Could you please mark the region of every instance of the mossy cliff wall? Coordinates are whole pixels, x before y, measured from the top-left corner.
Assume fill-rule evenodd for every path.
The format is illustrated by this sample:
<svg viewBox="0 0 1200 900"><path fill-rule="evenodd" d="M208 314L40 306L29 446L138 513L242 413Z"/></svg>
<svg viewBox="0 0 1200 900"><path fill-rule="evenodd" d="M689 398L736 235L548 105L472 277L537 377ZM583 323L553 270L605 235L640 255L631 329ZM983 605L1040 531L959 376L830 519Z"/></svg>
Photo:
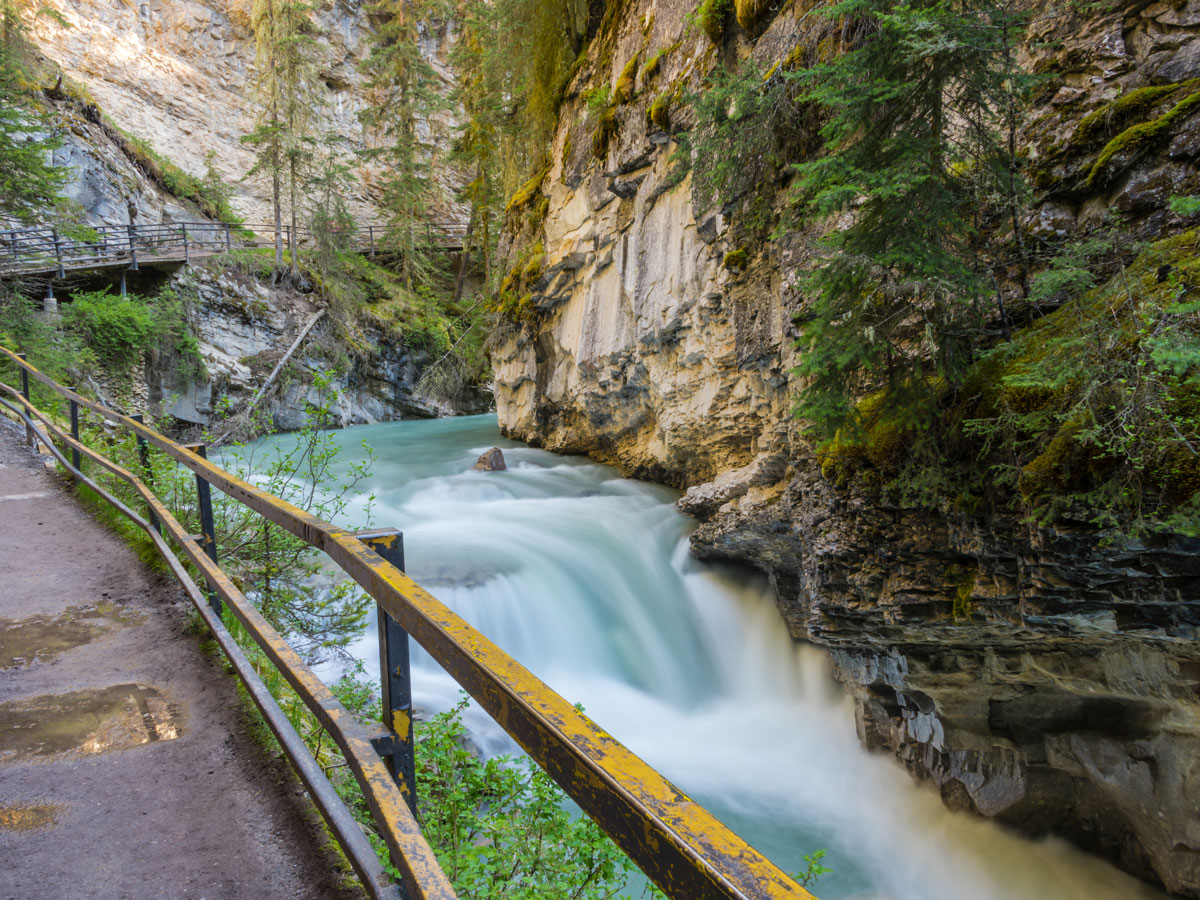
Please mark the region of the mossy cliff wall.
<svg viewBox="0 0 1200 900"><path fill-rule="evenodd" d="M693 201L690 176L673 183L671 131L690 122L680 97L719 62L752 55L763 70L787 59L798 43L821 40L811 2L715 4L689 28L690 0L625 0L591 44L567 92L546 178L513 212L509 235L526 249L511 283L522 302L494 357L500 423L508 434L557 450L589 453L630 473L687 488L681 507L702 521L692 543L700 556L745 561L770 574L792 635L829 646L858 705L863 742L895 752L916 778L935 782L949 805L1001 819L1033 833L1060 833L1183 896L1200 897L1200 544L1181 539L1107 545L1086 522L1060 518L1052 528L1021 524L1019 516L883 506L868 493L826 476L792 416L795 318L806 301L792 286L806 267L812 235L794 233L772 242L747 243L736 222ZM1167 208L1172 195L1200 193L1200 105L1192 79L1200 75L1200 3L1130 3L1111 10L1039 9L1024 64L1047 77L1021 129L1035 195L1024 222L1032 239L1062 237L1099 222L1115 207L1138 239L1156 241L1188 226Z"/></svg>

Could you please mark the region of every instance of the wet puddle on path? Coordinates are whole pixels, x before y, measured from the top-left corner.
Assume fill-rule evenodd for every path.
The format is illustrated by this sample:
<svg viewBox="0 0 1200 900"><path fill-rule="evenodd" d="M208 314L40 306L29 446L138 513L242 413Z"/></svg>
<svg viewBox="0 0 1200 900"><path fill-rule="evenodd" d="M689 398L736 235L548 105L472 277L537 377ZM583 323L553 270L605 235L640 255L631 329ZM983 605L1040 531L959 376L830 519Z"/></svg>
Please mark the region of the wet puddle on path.
<svg viewBox="0 0 1200 900"><path fill-rule="evenodd" d="M34 804L32 805L18 805L0 806L0 830L7 830L21 832L31 831L51 826L55 824L64 807L56 804Z"/></svg>
<svg viewBox="0 0 1200 900"><path fill-rule="evenodd" d="M87 756L134 747L151 742L173 740L183 734L181 709L155 688L140 684L123 684L100 689L37 697L0 704L0 762L18 762L64 755Z"/></svg>
<svg viewBox="0 0 1200 900"><path fill-rule="evenodd" d="M0 620L0 669L23 667L46 661L65 651L86 644L107 633L116 625L128 625L140 623L144 619L140 614L123 610L111 603L103 602L99 604L74 607L57 616L39 615L20 620Z"/></svg>

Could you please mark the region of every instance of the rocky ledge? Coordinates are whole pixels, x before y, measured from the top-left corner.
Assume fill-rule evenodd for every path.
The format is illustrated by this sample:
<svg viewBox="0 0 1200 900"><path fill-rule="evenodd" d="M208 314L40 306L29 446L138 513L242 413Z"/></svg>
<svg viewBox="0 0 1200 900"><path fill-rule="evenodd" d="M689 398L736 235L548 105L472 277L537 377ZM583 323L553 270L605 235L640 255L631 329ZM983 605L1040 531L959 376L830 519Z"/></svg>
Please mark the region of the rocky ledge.
<svg viewBox="0 0 1200 900"><path fill-rule="evenodd" d="M1176 538L1105 545L1088 528L1032 529L1013 518L948 516L931 511L880 507L861 496L831 488L816 472L792 474L784 489L759 487L763 468L750 467L688 491L680 507L703 520L692 539L697 556L748 563L769 574L792 636L827 647L856 704L859 735L867 747L895 754L916 778L936 784L947 806L991 817L1034 835L1058 833L1181 896L1200 897L1200 572L1200 541Z"/></svg>

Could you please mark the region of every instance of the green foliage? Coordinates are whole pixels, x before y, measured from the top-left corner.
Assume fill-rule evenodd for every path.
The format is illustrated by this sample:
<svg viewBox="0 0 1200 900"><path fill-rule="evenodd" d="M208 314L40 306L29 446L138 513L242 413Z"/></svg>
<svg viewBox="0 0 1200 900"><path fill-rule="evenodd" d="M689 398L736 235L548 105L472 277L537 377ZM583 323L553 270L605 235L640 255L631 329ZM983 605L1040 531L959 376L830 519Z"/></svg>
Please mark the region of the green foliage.
<svg viewBox="0 0 1200 900"><path fill-rule="evenodd" d="M853 213L851 224L826 236L827 255L805 286L815 299L798 345L804 350L797 373L808 382L797 409L825 439L856 419L854 398L881 390L896 397L882 406L904 420L914 415L899 402L907 391L931 378L956 386L968 366L981 324L981 306L990 289L987 265L973 245L972 211L991 198L1006 198L1015 205L1014 152L1001 139L1018 81L1011 47L1018 28L1006 9L980 2L954 3L943 0L914 4L880 0L845 0L822 11L828 18L851 17L860 23L861 42L829 62L782 76L803 86L805 100L820 105L828 118L823 130L826 154L795 166L799 196L809 214L825 217Z"/></svg>
<svg viewBox="0 0 1200 900"><path fill-rule="evenodd" d="M340 582L328 588L317 588L312 583L324 564L308 544L232 498L220 494L214 497L214 513L220 559L223 567L292 646L310 662L344 656L344 648L361 634L374 603L351 582ZM337 446L331 430L333 406L338 399L331 372L315 373L312 401L306 402L304 421L299 431L280 439L249 445L236 445L223 453L222 467L306 512L329 521L344 521L351 499L357 498L374 462L374 455L364 441L365 459L343 467L337 465ZM371 499L360 527L369 527Z"/></svg>
<svg viewBox="0 0 1200 900"><path fill-rule="evenodd" d="M533 172L548 167L550 145L565 87L577 69L577 61L588 25L589 5L585 0L470 0L465 4L463 42L472 48L466 70L479 85L486 85L482 101L472 102L470 127L484 130L498 153L489 152L485 167L505 197L512 194ZM605 19L619 4L615 2L608 4Z"/></svg>
<svg viewBox="0 0 1200 900"><path fill-rule="evenodd" d="M587 817L575 817L568 809L565 796L549 776L527 757L481 759L471 747L460 716L468 703L464 700L452 710L417 726L418 793L423 830L457 892L465 900L540 900L548 897L593 900L616 897L623 888L633 864Z"/></svg>
<svg viewBox="0 0 1200 900"><path fill-rule="evenodd" d="M61 145L56 126L44 109L31 82L37 77L32 60L34 55L27 33L28 19L38 13L38 6L22 0L3 0L0 4L0 215L24 222L34 221L38 215L61 203L61 191L69 173L47 161L51 151Z"/></svg>
<svg viewBox="0 0 1200 900"><path fill-rule="evenodd" d="M198 178L188 173L168 158L160 153L147 141L122 130L113 128L127 156L146 175L176 197L196 204L205 215L223 222L238 223L242 221L233 211L229 203L232 193L216 165L214 152L210 152L206 157L206 171L204 177Z"/></svg>
<svg viewBox="0 0 1200 900"><path fill-rule="evenodd" d="M196 339L188 327L186 310L179 297L168 288L152 299L137 295L117 296L107 288L93 292L76 292L62 307L63 326L119 381L127 381L136 367L153 351L171 352L181 364L183 376L204 372Z"/></svg>
<svg viewBox="0 0 1200 900"><path fill-rule="evenodd" d="M723 40L730 14L734 11L734 0L703 0L692 14L692 20L708 37L714 45L720 46Z"/></svg>
<svg viewBox="0 0 1200 900"><path fill-rule="evenodd" d="M1200 109L1200 79L1194 79L1182 86L1185 96L1155 119L1139 123L1124 130L1105 145L1088 175L1087 182L1089 188L1110 179L1133 163L1141 154L1174 131L1175 127ZM1119 163L1115 166L1114 159Z"/></svg>
<svg viewBox="0 0 1200 900"><path fill-rule="evenodd" d="M1087 510L1099 525L1137 533L1170 520L1174 529L1200 534L1200 519L1195 515L1200 474L1200 304L1194 298L1200 289L1199 236L1193 231L1143 247L1134 262L1102 283L1076 275L1101 253L1106 239L1095 238L1064 250L1059 262L1035 283L1035 293L1047 283L1063 305L980 357L968 373L963 392L965 433L979 442L980 452L997 486L1016 490L1039 520L1048 521L1075 505Z"/></svg>
<svg viewBox="0 0 1200 900"><path fill-rule="evenodd" d="M789 159L799 151L798 145L810 126L806 111L797 104L794 89L781 80L764 81L761 70L749 60L734 69L719 67L713 71L700 92L686 96L694 114L695 125L682 144L693 175L692 193L697 209L709 209L716 204L727 211L738 209L743 225L762 228L774 217L772 186Z"/></svg>
<svg viewBox="0 0 1200 900"><path fill-rule="evenodd" d="M1192 216L1200 214L1200 196L1175 196L1170 199L1169 207L1171 211L1178 215L1186 217Z"/></svg>
<svg viewBox="0 0 1200 900"><path fill-rule="evenodd" d="M436 249L427 241L427 226L440 199L440 190L433 176L431 149L423 145L418 134L418 121L430 122L437 111L445 107L436 72L420 51L420 28L445 11L440 0L378 0L368 9L379 22L371 51L361 67L368 76L369 104L360 117L378 143L362 155L385 165L380 208L388 223L384 242L408 291L429 283L434 274Z"/></svg>
<svg viewBox="0 0 1200 900"><path fill-rule="evenodd" d="M272 203L276 228L276 268L283 264L282 222L286 190L293 234L297 229L301 190L312 158L311 141L318 105L318 64L313 16L315 6L311 0L254 0L251 15L256 51L256 75L253 94L256 115L254 129L241 140L255 149L255 162L247 174L268 176L272 186Z"/></svg>

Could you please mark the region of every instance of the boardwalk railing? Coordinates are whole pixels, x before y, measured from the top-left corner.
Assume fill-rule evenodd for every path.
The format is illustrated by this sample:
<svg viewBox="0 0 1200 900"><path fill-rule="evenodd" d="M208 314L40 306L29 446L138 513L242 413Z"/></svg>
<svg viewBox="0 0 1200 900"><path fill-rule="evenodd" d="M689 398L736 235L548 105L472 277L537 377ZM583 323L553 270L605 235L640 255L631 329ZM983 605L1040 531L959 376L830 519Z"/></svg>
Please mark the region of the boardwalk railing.
<svg viewBox="0 0 1200 900"><path fill-rule="evenodd" d="M242 480L142 424L62 387L2 346L0 354L20 367L21 391L0 382L0 407L18 416L73 477L91 487L149 535L216 636L290 758L372 896L396 898L400 887L390 884L360 830L254 672L209 601L167 543L169 539L194 566L338 744L357 779L410 900L443 900L456 896L418 827L402 775L397 744L411 745L410 729L397 713L393 661L389 659L384 677L385 721L395 729L381 732L364 726L344 708L217 565L211 516L204 519L202 535L189 535L141 479L78 441L78 411L90 410L195 473L198 488L215 487L326 554L377 601L382 625L398 638L401 630L416 639L672 900L811 900L811 895L719 821L384 558L395 534L353 534L315 517ZM145 519L91 481L81 470L84 458L130 484L149 509ZM70 434L28 401L31 378L67 400L72 410ZM72 451L71 463L53 441Z"/></svg>
<svg viewBox="0 0 1200 900"><path fill-rule="evenodd" d="M56 227L24 228L0 231L0 275L52 273L61 279L69 271L104 268L138 268L141 263L184 262L232 250L275 247L277 233L284 250L307 249L313 245L313 233L307 229L292 230L287 224L278 228L273 224L235 225L207 222L103 226L83 230L84 237L71 237ZM415 236L417 241L438 250L459 251L463 248L464 230L457 224L429 223L419 228ZM382 225L366 225L344 235L346 247L374 256L387 246L389 228Z"/></svg>

